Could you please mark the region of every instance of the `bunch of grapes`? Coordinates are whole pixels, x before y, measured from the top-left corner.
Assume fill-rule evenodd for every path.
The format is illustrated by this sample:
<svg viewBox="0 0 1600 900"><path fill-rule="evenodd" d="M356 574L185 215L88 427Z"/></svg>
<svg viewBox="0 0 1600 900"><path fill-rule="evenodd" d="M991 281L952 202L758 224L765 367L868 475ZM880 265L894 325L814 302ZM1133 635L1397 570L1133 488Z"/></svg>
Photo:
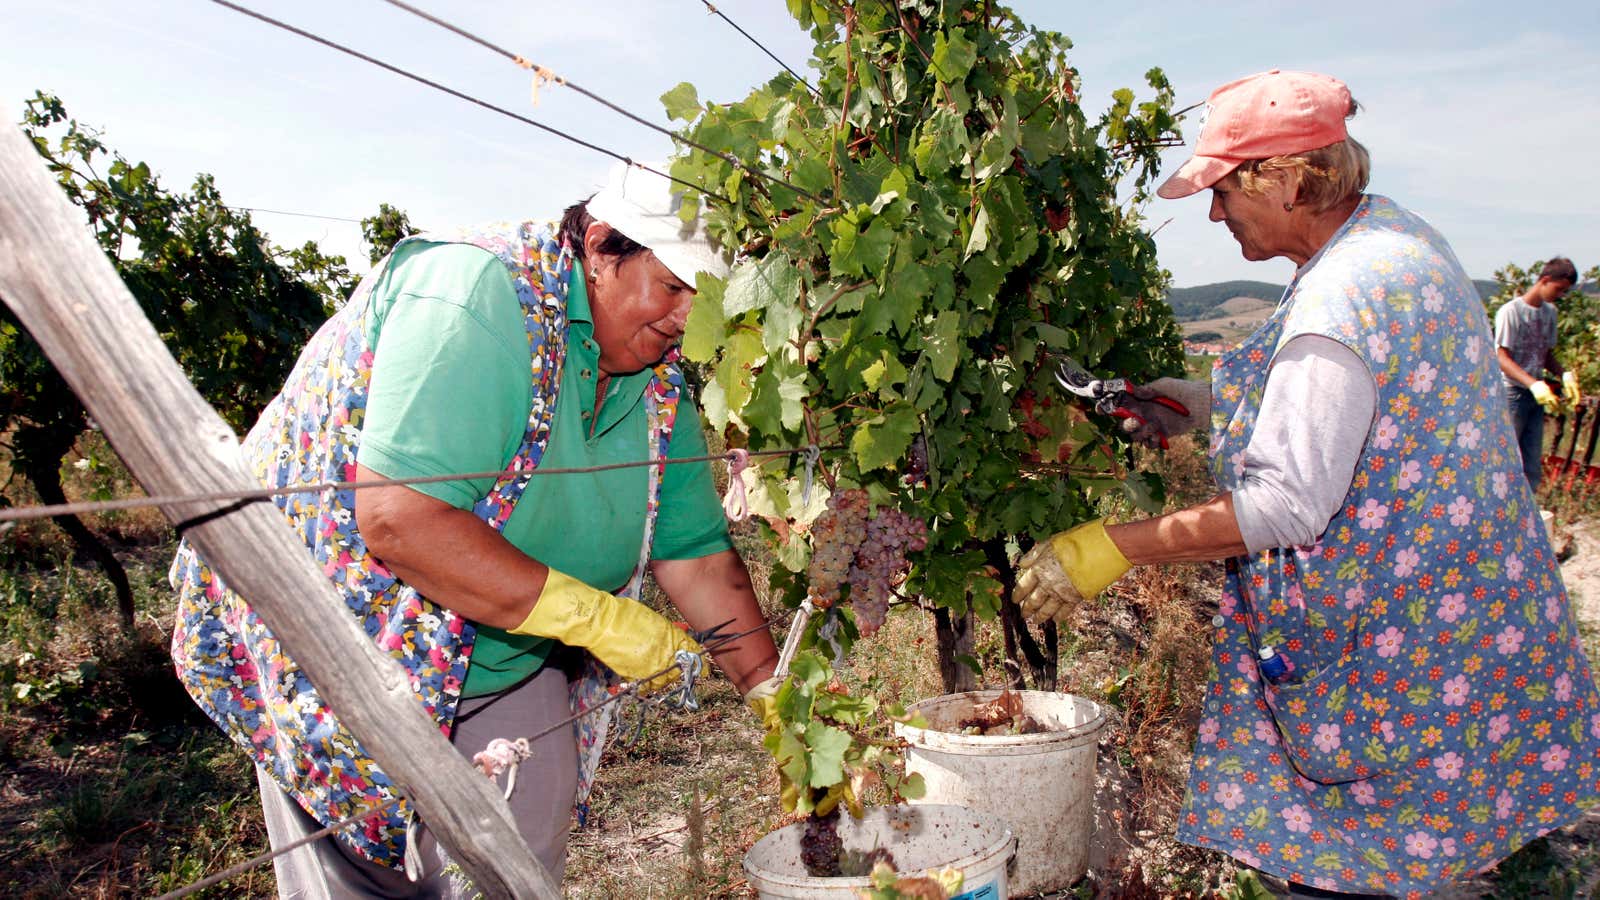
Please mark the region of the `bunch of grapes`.
<svg viewBox="0 0 1600 900"><path fill-rule="evenodd" d="M843 847L842 841L837 832L839 821L839 811L837 807L824 816L812 815L805 820L800 843L802 863L810 877L837 877L841 874L840 857Z"/></svg>
<svg viewBox="0 0 1600 900"><path fill-rule="evenodd" d="M919 552L927 547L926 524L894 508L883 508L868 520L867 496L863 490L839 491L829 498L828 508L812 526L813 554L808 573L813 604L825 609L837 602L841 586L848 581L858 628L863 635L873 634L884 622L895 581L908 569L907 552Z"/></svg>
<svg viewBox="0 0 1600 900"><path fill-rule="evenodd" d="M826 510L812 523L813 551L808 569L809 595L816 607L826 609L837 603L841 587L848 578L854 555L867 519L867 494L860 490L837 491L829 497Z"/></svg>
<svg viewBox="0 0 1600 900"><path fill-rule="evenodd" d="M928 451L926 437L921 434L914 436L908 455L907 474L902 478L902 482L910 486L919 487L926 485L928 481Z"/></svg>

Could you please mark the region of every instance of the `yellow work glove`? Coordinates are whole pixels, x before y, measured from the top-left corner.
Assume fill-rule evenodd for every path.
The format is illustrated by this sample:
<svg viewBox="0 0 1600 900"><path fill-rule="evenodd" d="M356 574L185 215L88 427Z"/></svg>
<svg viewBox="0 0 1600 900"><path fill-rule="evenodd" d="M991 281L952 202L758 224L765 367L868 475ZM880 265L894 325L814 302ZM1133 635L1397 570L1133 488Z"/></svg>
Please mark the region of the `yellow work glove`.
<svg viewBox="0 0 1600 900"><path fill-rule="evenodd" d="M1564 373L1562 378L1564 399L1575 407L1581 401L1583 396L1576 374L1569 370Z"/></svg>
<svg viewBox="0 0 1600 900"><path fill-rule="evenodd" d="M769 733L776 730L779 725L776 703L777 694L786 679L777 677L771 677L757 684L744 694L744 701L761 722L764 729Z"/></svg>
<svg viewBox="0 0 1600 900"><path fill-rule="evenodd" d="M1530 386L1530 390L1535 400L1543 409L1546 414L1554 415L1558 413L1560 401L1548 384L1542 380L1535 380Z"/></svg>
<svg viewBox="0 0 1600 900"><path fill-rule="evenodd" d="M636 681L650 677L673 663L679 649L702 655L705 650L682 629L639 602L597 590L557 570L550 569L543 589L525 621L510 632L552 638L570 646L583 648L624 678ZM653 678L641 687L646 692L667 687L680 678L679 670L673 669Z"/></svg>
<svg viewBox="0 0 1600 900"><path fill-rule="evenodd" d="M1066 621L1083 601L1093 599L1132 566L1107 535L1104 518L1080 525L1035 545L1019 561L1017 582L1013 597L1028 620L1040 623L1050 620Z"/></svg>

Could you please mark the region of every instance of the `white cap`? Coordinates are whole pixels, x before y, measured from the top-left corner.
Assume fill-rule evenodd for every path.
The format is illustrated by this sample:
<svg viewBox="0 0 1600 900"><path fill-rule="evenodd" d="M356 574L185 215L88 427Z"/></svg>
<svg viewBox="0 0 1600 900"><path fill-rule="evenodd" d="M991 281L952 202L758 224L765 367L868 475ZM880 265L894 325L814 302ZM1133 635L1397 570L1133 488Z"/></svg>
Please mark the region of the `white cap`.
<svg viewBox="0 0 1600 900"><path fill-rule="evenodd" d="M586 203L589 215L649 249L672 273L691 287L695 286L697 274L702 272L715 277L726 277L730 267L724 256L709 239L699 212L687 223L680 216L680 208L687 202L699 205L699 199L686 198L683 187L660 175L620 162L611 169L607 185ZM666 171L666 164L644 164L659 171Z"/></svg>

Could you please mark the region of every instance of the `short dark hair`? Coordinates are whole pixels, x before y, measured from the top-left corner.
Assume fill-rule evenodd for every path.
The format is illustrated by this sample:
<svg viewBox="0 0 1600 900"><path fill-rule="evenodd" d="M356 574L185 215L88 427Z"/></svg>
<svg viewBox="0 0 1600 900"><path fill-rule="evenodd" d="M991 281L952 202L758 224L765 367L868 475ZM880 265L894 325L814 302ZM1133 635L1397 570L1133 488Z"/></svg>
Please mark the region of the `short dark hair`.
<svg viewBox="0 0 1600 900"><path fill-rule="evenodd" d="M1565 280L1575 285L1578 280L1578 274L1575 266L1571 260L1564 257L1556 257L1545 263L1540 271L1540 278L1548 278L1552 280Z"/></svg>
<svg viewBox="0 0 1600 900"><path fill-rule="evenodd" d="M563 214L560 225L560 236L563 243L571 247L573 253L582 262L587 263L584 239L588 229L597 220L587 211L587 204L593 195L583 201L568 207ZM597 247L597 251L604 255L614 257L619 261L646 251L647 247L627 237L612 227L608 234Z"/></svg>

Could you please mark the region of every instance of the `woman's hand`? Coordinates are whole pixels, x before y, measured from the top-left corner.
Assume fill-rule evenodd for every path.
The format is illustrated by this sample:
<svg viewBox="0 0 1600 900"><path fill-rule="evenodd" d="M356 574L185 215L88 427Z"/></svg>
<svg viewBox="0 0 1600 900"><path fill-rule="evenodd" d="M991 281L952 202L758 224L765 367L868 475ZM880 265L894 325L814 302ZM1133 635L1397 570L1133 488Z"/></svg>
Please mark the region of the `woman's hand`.
<svg viewBox="0 0 1600 900"><path fill-rule="evenodd" d="M549 569L542 591L525 620L510 632L553 638L567 645L585 648L604 664L629 680L650 679L642 686L646 692L666 687L679 679L679 670L662 671L674 663L679 650L702 655L706 651L684 631L641 603L595 589L556 570Z"/></svg>
<svg viewBox="0 0 1600 900"><path fill-rule="evenodd" d="M1159 378L1146 385L1129 387L1129 395L1114 414L1123 419L1121 428L1135 440L1151 448L1165 448L1168 439L1184 433L1209 428L1211 412L1211 383L1206 381ZM1186 415L1178 412L1169 405L1158 402L1157 398L1168 398L1188 410Z"/></svg>
<svg viewBox="0 0 1600 900"><path fill-rule="evenodd" d="M1027 619L1040 623L1051 620L1064 623L1085 600L1092 599L1129 569L1130 563L1107 534L1104 519L1080 525L1035 545L1019 561L1019 572L1013 597Z"/></svg>

